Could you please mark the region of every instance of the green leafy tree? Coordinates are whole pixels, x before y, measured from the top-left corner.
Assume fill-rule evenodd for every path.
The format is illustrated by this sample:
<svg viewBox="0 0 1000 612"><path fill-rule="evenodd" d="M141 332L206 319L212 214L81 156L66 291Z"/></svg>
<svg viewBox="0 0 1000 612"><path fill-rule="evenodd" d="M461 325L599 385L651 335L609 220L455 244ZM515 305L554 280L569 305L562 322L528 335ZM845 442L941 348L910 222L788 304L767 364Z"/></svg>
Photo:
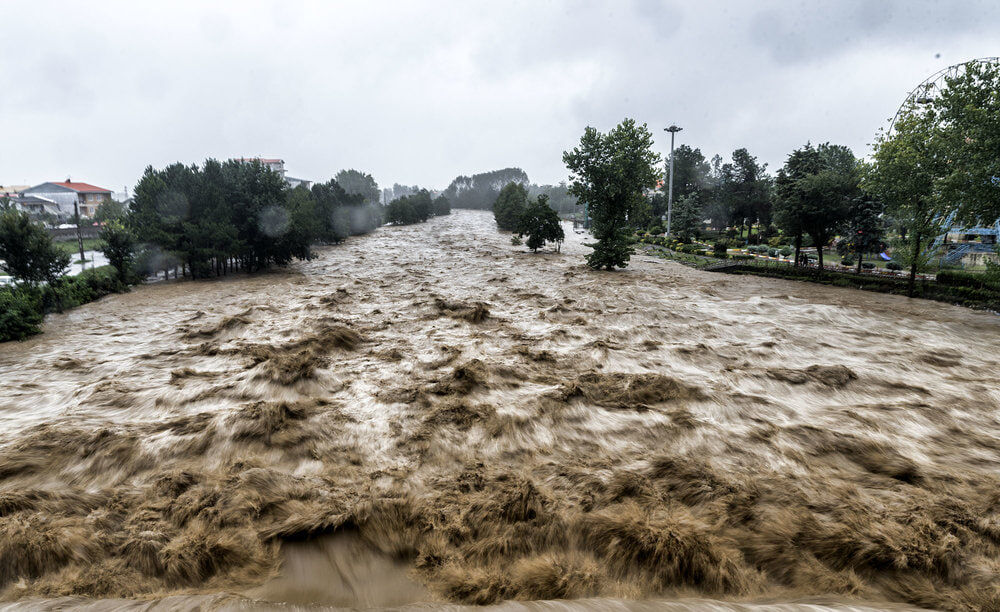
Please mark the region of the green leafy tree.
<svg viewBox="0 0 1000 612"><path fill-rule="evenodd" d="M863 184L866 190L884 201L888 212L902 227L901 236L906 246L897 241L893 250L894 258L906 263L909 270L909 294L913 296L916 275L925 259L921 255L933 238L941 232L940 221L943 211L936 187L937 180L948 173L948 157L946 153L946 139L939 137L940 127L936 110L914 107L906 109L896 120L892 134L880 134L876 139L872 161L865 174Z"/></svg>
<svg viewBox="0 0 1000 612"><path fill-rule="evenodd" d="M451 206L449 200L444 195L440 195L433 200L433 214L436 216L440 216L449 215L451 211Z"/></svg>
<svg viewBox="0 0 1000 612"><path fill-rule="evenodd" d="M541 195L529 203L519 220L517 231L518 237L527 236L526 245L534 252L543 247L547 241L556 242L562 242L565 238L564 231L557 212L548 205L548 196Z"/></svg>
<svg viewBox="0 0 1000 612"><path fill-rule="evenodd" d="M703 217L701 199L699 192L690 192L674 202L671 232L684 242L688 242L699 237L702 227Z"/></svg>
<svg viewBox="0 0 1000 612"><path fill-rule="evenodd" d="M410 199L410 195L395 199L388 205L386 213L386 221L391 224L398 225L412 224L418 222L419 218L413 204Z"/></svg>
<svg viewBox="0 0 1000 612"><path fill-rule="evenodd" d="M766 173L767 164L762 164L744 148L733 151L731 163L723 163L719 160L713 196L722 210L729 226L747 227L747 243L753 240L752 229L755 224L767 225L771 222L772 208L772 181Z"/></svg>
<svg viewBox="0 0 1000 612"><path fill-rule="evenodd" d="M778 224L787 234L795 237L797 265L801 246L802 233L808 234L817 248L818 264L821 273L824 265L823 247L832 239L847 220L850 213L852 201L860 195L859 183L860 179L859 162L847 147L825 143L815 147L809 144L791 154L779 173L776 183L778 202L775 218Z"/></svg>
<svg viewBox="0 0 1000 612"><path fill-rule="evenodd" d="M94 222L103 224L113 220L123 220L127 212L125 204L109 198L106 198L98 207L93 218Z"/></svg>
<svg viewBox="0 0 1000 612"><path fill-rule="evenodd" d="M0 258L3 262L1 267L17 281L30 284L45 282L55 284L62 278L70 262L70 256L55 246L46 230L38 223L32 220L26 212L10 208L0 212Z"/></svg>
<svg viewBox="0 0 1000 612"><path fill-rule="evenodd" d="M527 207L528 199L528 191L522 183L510 182L501 189L493 205L493 209L495 220L499 229L507 231L517 231L519 221Z"/></svg>
<svg viewBox="0 0 1000 612"><path fill-rule="evenodd" d="M528 175L520 168L505 168L497 170L468 176L457 176L442 194L448 199L453 207L484 210L490 209L504 187L510 183L517 183L523 186L527 187L529 183Z"/></svg>
<svg viewBox="0 0 1000 612"><path fill-rule="evenodd" d="M699 148L693 148L683 143L674 150L674 198L675 202L687 196L698 193L708 188L710 184L710 166ZM668 188L669 183L665 180L663 189L664 194Z"/></svg>
<svg viewBox="0 0 1000 612"><path fill-rule="evenodd" d="M422 189L408 197L412 205L417 222L422 222L427 221L430 217L434 215L434 206L429 191L425 189Z"/></svg>
<svg viewBox="0 0 1000 612"><path fill-rule="evenodd" d="M939 149L948 162L941 166L936 181L940 208L957 211L957 218L969 224L991 223L1000 218L1000 64L968 63L964 71L954 77L947 78L945 88L930 104L936 120L935 138L941 141Z"/></svg>
<svg viewBox="0 0 1000 612"><path fill-rule="evenodd" d="M374 205L379 203L381 191L372 175L354 169L340 170L335 177L335 181L340 185L347 194L354 194L362 196L362 202L365 204Z"/></svg>
<svg viewBox="0 0 1000 612"><path fill-rule="evenodd" d="M846 246L857 258L857 272L861 273L863 256L880 250L883 244L884 232L884 206L881 201L867 194L862 194L854 198L851 204L845 229L847 235L845 239Z"/></svg>
<svg viewBox="0 0 1000 612"><path fill-rule="evenodd" d="M99 248L117 272L119 279L123 284L127 284L131 280L135 249L135 239L130 229L119 219L110 219L102 228L99 235L101 241Z"/></svg>
<svg viewBox="0 0 1000 612"><path fill-rule="evenodd" d="M645 124L637 125L633 119L627 119L606 134L590 127L586 128L579 145L571 151L564 152L563 159L571 173L570 192L586 205L592 221L592 231L598 242L588 245L594 249L587 257L588 265L596 269L605 268L609 270L627 265L632 250L629 244L627 231L630 214L646 203L645 191L654 187L659 177L656 167L660 162L660 156L652 151L653 139Z"/></svg>

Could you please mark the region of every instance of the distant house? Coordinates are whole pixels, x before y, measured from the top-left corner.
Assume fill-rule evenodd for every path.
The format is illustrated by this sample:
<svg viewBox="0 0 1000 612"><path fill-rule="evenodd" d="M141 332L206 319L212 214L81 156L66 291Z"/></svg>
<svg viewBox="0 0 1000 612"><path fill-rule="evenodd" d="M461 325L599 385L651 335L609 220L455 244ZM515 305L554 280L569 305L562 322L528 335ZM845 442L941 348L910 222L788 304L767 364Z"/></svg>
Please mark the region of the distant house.
<svg viewBox="0 0 1000 612"><path fill-rule="evenodd" d="M78 182L73 182L68 179L62 182L48 182L26 189L20 193L22 199L32 196L53 202L58 208L57 215L67 217L75 215L74 205L78 206L81 217L93 217L99 205L107 199L111 199L112 191L86 183Z"/></svg>
<svg viewBox="0 0 1000 612"><path fill-rule="evenodd" d="M7 197L14 198L23 191L31 187L29 185L0 185L0 197Z"/></svg>
<svg viewBox="0 0 1000 612"><path fill-rule="evenodd" d="M311 189L312 181L304 179L287 176L284 164L284 160L276 158L264 158L256 157L254 158L239 158L238 161L245 162L250 162L257 161L269 169L279 174L288 185L293 189L301 185Z"/></svg>
<svg viewBox="0 0 1000 612"><path fill-rule="evenodd" d="M37 195L18 195L11 200L15 207L34 215L50 214L58 217L66 215L61 210L60 206L56 201Z"/></svg>

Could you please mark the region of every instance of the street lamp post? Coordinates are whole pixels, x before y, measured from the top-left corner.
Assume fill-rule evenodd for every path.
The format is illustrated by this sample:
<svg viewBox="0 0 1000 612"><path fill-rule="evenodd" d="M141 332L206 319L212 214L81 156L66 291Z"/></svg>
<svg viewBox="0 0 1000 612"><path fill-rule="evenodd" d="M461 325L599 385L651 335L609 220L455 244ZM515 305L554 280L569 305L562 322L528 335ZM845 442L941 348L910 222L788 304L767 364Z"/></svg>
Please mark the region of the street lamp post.
<svg viewBox="0 0 1000 612"><path fill-rule="evenodd" d="M663 130L671 133L671 144L669 166L668 204L666 234L669 238L671 231L672 206L673 194L674 155L674 142L675 134L683 129L675 125L669 127Z"/></svg>

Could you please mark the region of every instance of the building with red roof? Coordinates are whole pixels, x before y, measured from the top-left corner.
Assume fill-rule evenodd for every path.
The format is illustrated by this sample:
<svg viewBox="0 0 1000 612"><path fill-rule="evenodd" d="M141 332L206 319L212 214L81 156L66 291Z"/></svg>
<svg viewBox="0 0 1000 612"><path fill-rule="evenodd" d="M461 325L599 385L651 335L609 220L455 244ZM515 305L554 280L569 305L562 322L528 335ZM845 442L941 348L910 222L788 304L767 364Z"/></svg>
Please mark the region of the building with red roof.
<svg viewBox="0 0 1000 612"><path fill-rule="evenodd" d="M93 217L99 205L105 201L111 199L112 194L110 190L87 183L68 180L60 182L47 182L27 189L21 192L22 197L32 196L53 202L58 208L58 216L71 217L75 215L78 207L80 216L88 218Z"/></svg>

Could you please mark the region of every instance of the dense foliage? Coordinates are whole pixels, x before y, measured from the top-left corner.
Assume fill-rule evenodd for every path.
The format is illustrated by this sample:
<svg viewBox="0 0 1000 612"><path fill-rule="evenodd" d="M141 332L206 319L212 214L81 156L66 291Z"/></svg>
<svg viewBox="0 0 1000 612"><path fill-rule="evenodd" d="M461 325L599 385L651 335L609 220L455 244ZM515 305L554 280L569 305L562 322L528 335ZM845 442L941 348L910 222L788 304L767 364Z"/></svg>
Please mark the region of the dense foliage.
<svg viewBox="0 0 1000 612"><path fill-rule="evenodd" d="M253 271L311 257L310 245L315 242L338 242L350 235L371 231L382 222L377 207L366 203L365 198L378 192L348 194L337 180L315 185L311 190L301 186L289 190L281 176L255 161L208 161L201 167L175 164L162 170L148 168L136 188L128 223L135 237L156 255L143 258L153 270L179 266L194 278L223 274L234 269ZM357 172L347 171L347 176L354 176Z"/></svg>
<svg viewBox="0 0 1000 612"><path fill-rule="evenodd" d="M778 226L795 239L797 266L802 234L807 233L818 247L819 267L823 268L823 248L844 225L850 216L852 203L860 196L860 164L848 147L825 143L815 147L808 144L790 154L783 168L779 170L776 185L777 194L775 212L775 220Z"/></svg>
<svg viewBox="0 0 1000 612"><path fill-rule="evenodd" d="M492 206L495 220L499 229L507 231L517 231L522 216L527 207L528 193L524 185L520 183L511 182L502 188Z"/></svg>
<svg viewBox="0 0 1000 612"><path fill-rule="evenodd" d="M380 192L378 185L372 175L353 169L348 169L339 171L333 180L348 194L361 196L361 203L373 206L379 204Z"/></svg>
<svg viewBox="0 0 1000 612"><path fill-rule="evenodd" d="M604 268L609 270L627 265L632 250L628 240L630 219L638 211L647 208L645 191L656 186L659 175L655 167L660 161L659 155L652 151L653 139L645 124L637 125L633 119L627 119L606 134L588 126L577 148L563 153L563 159L571 173L570 192L586 205L592 221L591 230L598 242L587 245L594 249L587 257L588 265L596 269Z"/></svg>
<svg viewBox="0 0 1000 612"><path fill-rule="evenodd" d="M0 342L15 340L22 340L32 335L39 333L44 314L41 307L41 299L40 292L26 287L0 287Z"/></svg>
<svg viewBox="0 0 1000 612"><path fill-rule="evenodd" d="M101 242L99 247L111 266L115 269L121 282L127 284L134 275L133 266L134 262L135 240L131 230L121 221L117 219L112 219L100 230L99 237Z"/></svg>
<svg viewBox="0 0 1000 612"><path fill-rule="evenodd" d="M457 176L443 193L453 207L470 209L489 210L504 187L513 182L527 187L529 181L526 173L521 168L506 168L502 169L468 176Z"/></svg>
<svg viewBox="0 0 1000 612"><path fill-rule="evenodd" d="M540 195L529 203L523 212L518 222L517 232L519 237L527 236L526 244L534 253L548 242L561 242L566 238L557 212L548 205L548 198L544 195Z"/></svg>
<svg viewBox="0 0 1000 612"><path fill-rule="evenodd" d="M38 333L45 313L67 310L95 300L109 294L126 291L129 287L120 281L116 270L107 265L106 267L86 270L77 276L63 277L41 284L23 284L7 287L0 287L0 342L23 339Z"/></svg>
<svg viewBox="0 0 1000 612"><path fill-rule="evenodd" d="M432 199L430 192L425 189L421 189L410 195L401 197L390 202L386 210L386 222L395 225L413 224L426 221L433 216L450 214L450 205L446 197L440 196L436 199Z"/></svg>
<svg viewBox="0 0 1000 612"><path fill-rule="evenodd" d="M48 233L41 224L30 218L27 213L11 208L5 208L0 213L0 258L3 262L2 269L19 282L31 284L45 282L53 282L63 275L70 262L70 256L54 246Z"/></svg>

